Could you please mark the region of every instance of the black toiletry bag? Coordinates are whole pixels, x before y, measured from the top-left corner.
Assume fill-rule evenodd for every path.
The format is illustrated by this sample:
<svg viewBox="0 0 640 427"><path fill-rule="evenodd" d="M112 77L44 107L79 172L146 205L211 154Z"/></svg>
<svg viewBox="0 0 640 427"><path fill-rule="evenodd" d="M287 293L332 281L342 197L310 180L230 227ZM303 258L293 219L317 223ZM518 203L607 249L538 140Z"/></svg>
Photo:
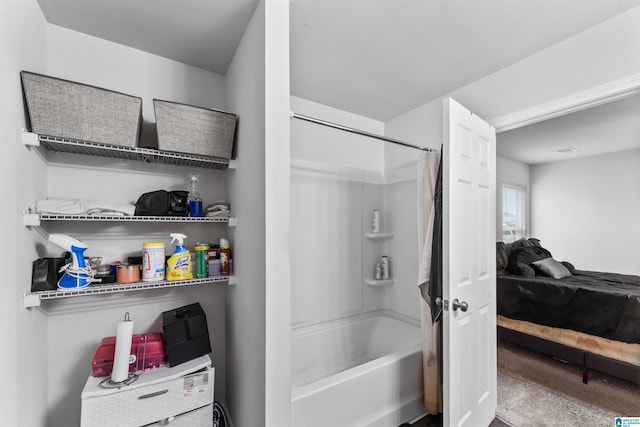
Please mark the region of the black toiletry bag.
<svg viewBox="0 0 640 427"><path fill-rule="evenodd" d="M189 212L188 199L188 191L172 191L158 190L151 192L145 193L140 196L136 202L134 215L139 216L187 216Z"/></svg>

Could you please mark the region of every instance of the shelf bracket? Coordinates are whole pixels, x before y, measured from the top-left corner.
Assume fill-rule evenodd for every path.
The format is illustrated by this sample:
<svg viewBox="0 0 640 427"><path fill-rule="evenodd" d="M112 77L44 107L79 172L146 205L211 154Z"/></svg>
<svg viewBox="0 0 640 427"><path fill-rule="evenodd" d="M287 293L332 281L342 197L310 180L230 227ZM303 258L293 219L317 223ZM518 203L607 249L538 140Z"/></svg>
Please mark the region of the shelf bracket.
<svg viewBox="0 0 640 427"><path fill-rule="evenodd" d="M41 221L40 220L40 216L37 214L32 214L26 213L23 216L24 227L36 226L40 226Z"/></svg>
<svg viewBox="0 0 640 427"><path fill-rule="evenodd" d="M230 275L228 279L228 284L229 286L233 286L237 285L237 276L233 275Z"/></svg>
<svg viewBox="0 0 640 427"><path fill-rule="evenodd" d="M41 304L41 300L39 295L35 294L25 294L23 298L24 309L25 308L39 307Z"/></svg>
<svg viewBox="0 0 640 427"><path fill-rule="evenodd" d="M40 143L38 134L31 132L30 132L25 129L23 129L23 145L30 146L34 146L39 147Z"/></svg>
<svg viewBox="0 0 640 427"><path fill-rule="evenodd" d="M228 220L228 227L237 227L237 217L229 217Z"/></svg>

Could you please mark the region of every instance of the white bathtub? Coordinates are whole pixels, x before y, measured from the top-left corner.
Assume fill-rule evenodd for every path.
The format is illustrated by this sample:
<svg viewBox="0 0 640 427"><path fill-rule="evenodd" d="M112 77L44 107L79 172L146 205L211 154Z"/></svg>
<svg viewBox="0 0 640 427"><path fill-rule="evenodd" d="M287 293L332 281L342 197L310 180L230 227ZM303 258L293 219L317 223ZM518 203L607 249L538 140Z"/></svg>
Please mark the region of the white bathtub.
<svg viewBox="0 0 640 427"><path fill-rule="evenodd" d="M403 422L417 418L423 413L421 342L419 322L384 310L292 330L292 427L334 426L347 427L395 427Z"/></svg>

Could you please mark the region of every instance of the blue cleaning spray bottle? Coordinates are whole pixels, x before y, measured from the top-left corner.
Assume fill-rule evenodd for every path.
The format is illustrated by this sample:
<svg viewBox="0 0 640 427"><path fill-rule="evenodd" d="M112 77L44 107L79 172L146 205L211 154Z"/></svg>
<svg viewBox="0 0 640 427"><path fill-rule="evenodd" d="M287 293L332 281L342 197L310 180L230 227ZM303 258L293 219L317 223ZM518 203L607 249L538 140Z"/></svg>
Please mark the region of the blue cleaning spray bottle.
<svg viewBox="0 0 640 427"><path fill-rule="evenodd" d="M84 243L70 236L63 234L54 234L49 234L49 242L50 242L70 252L72 257L72 263L62 267L61 271L65 271L63 275L58 282L57 285L60 290L72 290L85 287L89 285L93 279L93 274L91 268L87 266L84 257L84 252L88 246Z"/></svg>
<svg viewBox="0 0 640 427"><path fill-rule="evenodd" d="M179 233L171 233L172 240L171 243L178 241L175 252L167 261L167 280L170 281L183 280L192 279L191 260L191 255L188 249L184 244L184 239L186 239L186 235Z"/></svg>

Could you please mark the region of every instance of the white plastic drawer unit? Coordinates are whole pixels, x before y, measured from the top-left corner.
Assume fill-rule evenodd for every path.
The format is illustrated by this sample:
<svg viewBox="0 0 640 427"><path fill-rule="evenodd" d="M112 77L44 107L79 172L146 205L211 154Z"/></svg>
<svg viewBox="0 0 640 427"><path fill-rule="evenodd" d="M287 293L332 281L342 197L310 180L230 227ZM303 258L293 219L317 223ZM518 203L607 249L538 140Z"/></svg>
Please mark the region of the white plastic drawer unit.
<svg viewBox="0 0 640 427"><path fill-rule="evenodd" d="M104 389L98 385L104 378L89 377L82 394L81 427L103 427L107 426L130 427L163 425L182 426L211 426L213 422L213 410L215 372L208 355L172 368L163 368L142 374L136 382L118 389Z"/></svg>

